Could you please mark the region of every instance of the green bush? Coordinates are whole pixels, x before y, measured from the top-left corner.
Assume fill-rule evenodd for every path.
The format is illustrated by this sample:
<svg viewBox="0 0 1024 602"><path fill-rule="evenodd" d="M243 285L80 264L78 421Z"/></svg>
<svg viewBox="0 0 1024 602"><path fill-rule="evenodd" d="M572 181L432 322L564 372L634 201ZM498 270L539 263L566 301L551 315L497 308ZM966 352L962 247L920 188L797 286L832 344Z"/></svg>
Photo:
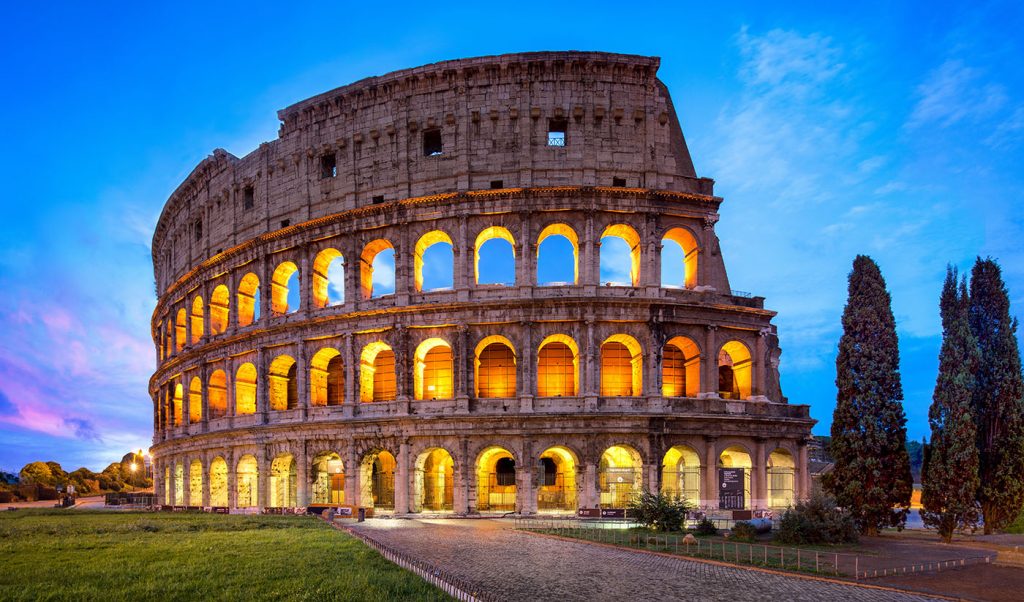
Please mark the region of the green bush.
<svg viewBox="0 0 1024 602"><path fill-rule="evenodd" d="M705 536L710 536L717 535L718 530L714 522L705 517L698 522L694 529L695 534Z"/></svg>
<svg viewBox="0 0 1024 602"><path fill-rule="evenodd" d="M1018 534L1024 534L1024 508L1018 516L1014 521L1001 530L1005 533Z"/></svg>
<svg viewBox="0 0 1024 602"><path fill-rule="evenodd" d="M775 539L780 543L801 545L808 544L826 544L856 542L858 538L858 532L853 518L849 511L837 507L835 500L822 492L815 491L808 500L798 503L795 508L788 509L781 519Z"/></svg>
<svg viewBox="0 0 1024 602"><path fill-rule="evenodd" d="M757 534L757 528L752 523L745 521L740 521L735 523L731 531L731 538L738 541L751 542L755 541Z"/></svg>
<svg viewBox="0 0 1024 602"><path fill-rule="evenodd" d="M636 520L640 525L660 531L678 531L682 529L684 519L691 507L685 498L663 493L655 493L645 490L631 500L628 507L629 516Z"/></svg>

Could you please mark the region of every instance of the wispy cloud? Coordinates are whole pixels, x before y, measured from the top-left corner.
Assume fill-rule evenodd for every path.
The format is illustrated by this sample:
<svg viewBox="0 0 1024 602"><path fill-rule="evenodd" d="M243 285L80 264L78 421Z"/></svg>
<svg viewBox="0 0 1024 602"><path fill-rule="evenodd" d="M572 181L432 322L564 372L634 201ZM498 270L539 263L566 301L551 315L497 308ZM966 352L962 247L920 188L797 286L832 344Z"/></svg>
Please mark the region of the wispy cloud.
<svg viewBox="0 0 1024 602"><path fill-rule="evenodd" d="M928 126L947 127L963 122L975 122L991 117L1007 103L1007 93L1005 87L998 83L985 81L983 70L969 66L959 59L949 59L932 71L916 90L917 102L907 122L907 127L913 129Z"/></svg>

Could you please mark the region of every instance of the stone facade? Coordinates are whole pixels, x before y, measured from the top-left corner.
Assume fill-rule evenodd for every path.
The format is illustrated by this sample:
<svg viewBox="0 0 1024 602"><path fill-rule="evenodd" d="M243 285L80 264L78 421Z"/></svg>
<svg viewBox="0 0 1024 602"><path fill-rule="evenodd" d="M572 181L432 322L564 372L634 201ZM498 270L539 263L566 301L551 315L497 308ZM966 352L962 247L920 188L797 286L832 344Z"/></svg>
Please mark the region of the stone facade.
<svg viewBox="0 0 1024 602"><path fill-rule="evenodd" d="M302 506L314 501L373 506L397 513L446 509L458 513L509 509L527 513L622 503L615 487L684 491L708 508L719 508L719 465L746 469L745 508L772 507L808 493L806 442L812 425L807 406L787 404L778 384L778 338L762 298L731 292L715 229L720 203L711 180L697 177L666 87L655 78L659 59L600 53L557 52L519 54L444 62L367 79L280 110L280 136L241 159L219 149L201 163L167 201L153 239L154 266L159 298L151 326L160 361L149 386L153 401L156 490L163 503L200 506ZM575 281L550 285L538 283L538 252L550 235L572 243ZM479 248L493 238L509 242L514 254L514 283L479 284ZM438 243L452 246L452 286L444 291L423 288L424 249ZM600 283L601 244L609 236L629 245L631 283ZM481 354L493 342L512 360L505 394L481 389L492 366ZM680 287L662 286L662 257L668 240L685 254ZM374 261L384 249L394 253L394 292L381 296L374 288ZM344 265L344 296L328 303L327 264L336 260ZM621 367L627 391L615 389L610 374ZM289 292L297 273L299 304L289 304ZM446 393L431 397L433 377Z"/></svg>

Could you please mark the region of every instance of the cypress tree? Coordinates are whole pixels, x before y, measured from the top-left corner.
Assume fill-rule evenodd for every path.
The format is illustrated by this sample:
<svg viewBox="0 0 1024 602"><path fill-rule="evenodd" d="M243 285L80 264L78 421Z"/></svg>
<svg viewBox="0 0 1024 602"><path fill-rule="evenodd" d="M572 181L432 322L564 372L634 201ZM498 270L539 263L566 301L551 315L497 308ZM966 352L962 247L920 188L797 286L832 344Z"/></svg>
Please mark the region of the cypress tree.
<svg viewBox="0 0 1024 602"><path fill-rule="evenodd" d="M979 364L979 351L967 317L969 303L966 280L958 288L956 268L948 267L940 301L940 311L943 327L943 340L939 357L939 370L929 414L931 441L925 454L925 465L922 471L922 501L924 508L922 515L925 525L936 528L944 542L949 543L955 530L975 529L978 521L978 508L976 497L979 483L976 432L972 410L975 373Z"/></svg>
<svg viewBox="0 0 1024 602"><path fill-rule="evenodd" d="M1010 317L1008 296L998 264L994 260L978 258L971 273L969 316L970 325L978 344L980 359L974 391L973 402L980 462L979 469L980 485L977 498L981 506L986 534L1003 527L1016 518L1024 504L1024 384L1021 372L1021 362L1016 336L1017 320Z"/></svg>
<svg viewBox="0 0 1024 602"><path fill-rule="evenodd" d="M879 528L890 526L902 528L908 511L913 485L906 443L906 420L901 401L903 396L900 378L898 344L890 297L877 264L867 256L857 256L849 277L848 300L842 318L843 330L836 362L838 396L831 429L831 452L835 461L833 470L825 476L825 486L835 496L838 503L850 510L862 532L868 535L877 534Z"/></svg>

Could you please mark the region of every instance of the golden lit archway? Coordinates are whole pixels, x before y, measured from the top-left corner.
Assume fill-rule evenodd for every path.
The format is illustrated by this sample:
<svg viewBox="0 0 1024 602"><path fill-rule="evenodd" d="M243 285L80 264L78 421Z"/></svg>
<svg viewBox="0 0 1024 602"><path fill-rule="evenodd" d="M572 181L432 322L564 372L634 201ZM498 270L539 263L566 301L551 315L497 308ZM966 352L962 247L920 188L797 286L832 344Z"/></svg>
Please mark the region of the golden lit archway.
<svg viewBox="0 0 1024 602"><path fill-rule="evenodd" d="M174 505L179 506L184 505L184 496L185 486L184 467L181 462L175 463L174 478Z"/></svg>
<svg viewBox="0 0 1024 602"><path fill-rule="evenodd" d="M174 390L172 402L173 406L173 426L177 427L183 424L183 385L178 381L174 386Z"/></svg>
<svg viewBox="0 0 1024 602"><path fill-rule="evenodd" d="M602 507L619 508L627 507L631 499L642 490L642 459L638 451L629 445L617 445L607 448L602 454L598 469L598 476L600 495L600 503Z"/></svg>
<svg viewBox="0 0 1024 602"><path fill-rule="evenodd" d="M499 335L492 335L483 339L477 344L474 355L474 380L477 398L504 398L515 397L517 388L516 359L513 345L506 337Z"/></svg>
<svg viewBox="0 0 1024 602"><path fill-rule="evenodd" d="M293 275L298 273L298 268L292 261L285 261L278 265L273 273L271 281L271 311L273 315L283 315L297 311L298 305L292 307L289 303L290 281Z"/></svg>
<svg viewBox="0 0 1024 602"><path fill-rule="evenodd" d="M452 510L454 497L454 462L450 453L442 448L429 448L417 456L415 464L413 495L413 510L417 512L428 511L438 512Z"/></svg>
<svg viewBox="0 0 1024 602"><path fill-rule="evenodd" d="M451 347L443 338L427 338L417 346L414 355L414 392L416 400L431 399L449 399L454 396L453 385L453 359Z"/></svg>
<svg viewBox="0 0 1024 602"><path fill-rule="evenodd" d="M476 465L477 471L477 496L478 510L485 511L511 512L515 510L517 486L516 479L516 463L514 457L508 450L498 446L490 446L479 455Z"/></svg>
<svg viewBox="0 0 1024 602"><path fill-rule="evenodd" d="M228 466L223 457L216 457L211 461L209 478L210 482L210 505L214 507L229 507L228 475Z"/></svg>
<svg viewBox="0 0 1024 602"><path fill-rule="evenodd" d="M363 402L390 401L396 398L395 356L391 347L382 341L376 341L365 346L360 356L360 400Z"/></svg>
<svg viewBox="0 0 1024 602"><path fill-rule="evenodd" d="M662 351L662 395L666 397L696 397L700 390L700 352L698 347L690 338L678 336L667 341Z"/></svg>
<svg viewBox="0 0 1024 602"><path fill-rule="evenodd" d="M691 505L699 506L701 497L700 487L702 478L700 457L692 447L685 445L678 445L669 449L665 455L662 464L662 493L685 498Z"/></svg>
<svg viewBox="0 0 1024 602"><path fill-rule="evenodd" d="M787 508L793 506L795 502L795 462L793 456L787 449L778 448L769 455L767 466L767 481L768 507L773 508Z"/></svg>
<svg viewBox="0 0 1024 602"><path fill-rule="evenodd" d="M718 372L719 378L718 391L720 396L727 399L747 399L751 394L751 384L752 362L749 350L743 343L733 340L724 344L721 348L718 359L719 368Z"/></svg>
<svg viewBox="0 0 1024 602"><path fill-rule="evenodd" d="M516 259L516 243L514 237L508 229L500 226L491 226L480 232L476 238L474 245L474 283L481 284L480 271L480 251L484 244L491 240L502 240L507 242L511 248L513 271Z"/></svg>
<svg viewBox="0 0 1024 602"><path fill-rule="evenodd" d="M414 278L415 290L422 293L424 278L423 272L424 264L424 255L429 248L436 244L446 244L454 248L452 240L447 233L439 230L434 230L427 233L420 237L415 246L414 251Z"/></svg>
<svg viewBox="0 0 1024 602"><path fill-rule="evenodd" d="M625 224L613 224L606 227L600 238L614 237L623 240L629 248L630 262L629 271L630 281L629 285L638 286L640 277L641 253L640 237L634 228ZM602 267L606 261L604 253L602 253L601 259Z"/></svg>
<svg viewBox="0 0 1024 602"><path fill-rule="evenodd" d="M330 347L326 347L317 351L310 360L310 406L337 406L342 405L344 398L345 377L343 360L339 351Z"/></svg>
<svg viewBox="0 0 1024 602"><path fill-rule="evenodd" d="M256 409L257 370L252 363L243 363L237 370L234 384L235 394L235 415L255 414Z"/></svg>
<svg viewBox="0 0 1024 602"><path fill-rule="evenodd" d="M342 303L344 298L344 283L342 278L341 285L341 300L331 302L330 288L331 284L330 273L332 269L337 269L338 263L344 271L344 259L340 251L334 248L326 248L318 253L313 261L312 286L312 299L314 307L321 308Z"/></svg>
<svg viewBox="0 0 1024 602"><path fill-rule="evenodd" d="M360 256L360 281L363 299L371 299L373 295L373 283L374 261L378 254L387 249L395 250L390 241L383 239L378 239L366 244Z"/></svg>
<svg viewBox="0 0 1024 602"><path fill-rule="evenodd" d="M674 266L667 266L664 262L664 250L663 252L662 275L662 285L681 286L691 289L697 286L699 248L693 235L688 229L676 227L666 232L662 240L662 247L668 241L677 245L683 258L683 264L677 273ZM671 274L671 281L666 277Z"/></svg>
<svg viewBox="0 0 1024 602"><path fill-rule="evenodd" d="M241 508L255 507L258 505L259 477L258 463L255 457L251 455L243 455L239 460L236 467L236 507Z"/></svg>
<svg viewBox="0 0 1024 602"><path fill-rule="evenodd" d="M202 498L203 492L203 465L201 461L197 459L191 462L189 466L189 506L202 506L203 502Z"/></svg>
<svg viewBox="0 0 1024 602"><path fill-rule="evenodd" d="M317 454L313 459L312 468L312 504L345 504L345 473L343 461L337 453L329 451Z"/></svg>
<svg viewBox="0 0 1024 602"><path fill-rule="evenodd" d="M366 454L363 458L360 468L360 505L382 510L394 510L396 460L389 451L379 450Z"/></svg>
<svg viewBox="0 0 1024 602"><path fill-rule="evenodd" d="M237 309L239 326L249 326L258 318L259 312L259 278L253 273L248 273L239 281L237 296Z"/></svg>
<svg viewBox="0 0 1024 602"><path fill-rule="evenodd" d="M201 422L202 418L202 380L197 376L191 379L189 389L189 421L193 424Z"/></svg>
<svg viewBox="0 0 1024 602"><path fill-rule="evenodd" d="M563 334L554 334L545 338L538 347L538 360L537 379L538 397L576 396L579 390L579 356L578 347L572 338Z"/></svg>
<svg viewBox="0 0 1024 602"><path fill-rule="evenodd" d="M570 242L573 250L573 280L571 284L577 284L579 281L579 241L575 230L566 224L559 223L549 225L542 230L538 237L537 244L537 256L536 260L538 265L540 264L544 241L552 236L562 236ZM543 284L538 281L538 285Z"/></svg>
<svg viewBox="0 0 1024 602"><path fill-rule="evenodd" d="M224 370L218 369L211 373L208 384L208 399L209 419L215 419L225 417L227 414L228 403L227 402L227 376Z"/></svg>
<svg viewBox="0 0 1024 602"><path fill-rule="evenodd" d="M281 355L274 358L270 364L268 373L269 387L269 406L272 411L298 409L298 401L296 371L297 367L296 361L291 356Z"/></svg>
<svg viewBox="0 0 1024 602"><path fill-rule="evenodd" d="M271 464L269 482L270 487L268 505L270 507L282 507L293 508L297 506L297 472L295 458L290 454L283 454L275 457Z"/></svg>
<svg viewBox="0 0 1024 602"><path fill-rule="evenodd" d="M202 297L196 296L193 300L190 318L191 336L190 340L192 344L198 343L204 334L203 318L204 308Z"/></svg>
<svg viewBox="0 0 1024 602"><path fill-rule="evenodd" d="M211 335L215 335L220 334L226 331L229 325L229 312L230 294L227 286L222 284L215 287L211 295L209 311L210 313L210 327Z"/></svg>
<svg viewBox="0 0 1024 602"><path fill-rule="evenodd" d="M718 460L718 468L734 468L743 470L743 493L742 508L738 499L729 499L734 496L719 491L720 507L724 509L748 509L752 508L751 491L751 481L752 463L749 451L741 446L731 446L720 453Z"/></svg>
<svg viewBox="0 0 1024 602"><path fill-rule="evenodd" d="M623 334L616 334L611 336L602 343L600 350L600 366L601 396L637 396L642 395L642 350L636 339L631 336Z"/></svg>
<svg viewBox="0 0 1024 602"><path fill-rule="evenodd" d="M537 507L539 511L552 512L564 511L569 512L575 511L577 504L576 469L578 463L575 455L567 448L560 446L555 446L547 449L540 455L538 469L541 473L537 479L538 486L537 493Z"/></svg>
<svg viewBox="0 0 1024 602"><path fill-rule="evenodd" d="M177 311L176 315L174 331L175 349L175 353L180 353L186 344L186 338L187 334L186 326L187 314L186 309L182 308Z"/></svg>

